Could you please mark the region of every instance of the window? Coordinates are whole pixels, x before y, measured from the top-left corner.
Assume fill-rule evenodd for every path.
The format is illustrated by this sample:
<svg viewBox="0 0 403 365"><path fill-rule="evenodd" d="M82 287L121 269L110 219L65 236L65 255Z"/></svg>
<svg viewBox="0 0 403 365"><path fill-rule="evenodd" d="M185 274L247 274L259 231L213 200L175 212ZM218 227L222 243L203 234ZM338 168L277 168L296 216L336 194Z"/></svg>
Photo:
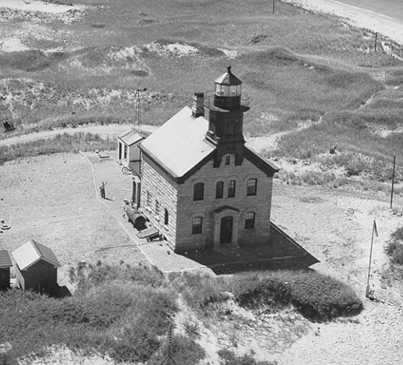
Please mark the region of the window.
<svg viewBox="0 0 403 365"><path fill-rule="evenodd" d="M230 165L230 160L231 160L229 155L228 155L226 156L225 157L225 165Z"/></svg>
<svg viewBox="0 0 403 365"><path fill-rule="evenodd" d="M254 228L255 224L255 213L253 212L249 212L246 214L245 223L245 229L250 229Z"/></svg>
<svg viewBox="0 0 403 365"><path fill-rule="evenodd" d="M169 221L169 214L167 209L164 209L164 224L167 225L168 225Z"/></svg>
<svg viewBox="0 0 403 365"><path fill-rule="evenodd" d="M202 228L203 218L201 217L194 217L192 221L192 234L201 234L202 232Z"/></svg>
<svg viewBox="0 0 403 365"><path fill-rule="evenodd" d="M235 180L231 180L229 183L228 188L228 198L235 197L236 183L236 181Z"/></svg>
<svg viewBox="0 0 403 365"><path fill-rule="evenodd" d="M151 195L149 191L147 191L146 194L146 206L150 206L151 204Z"/></svg>
<svg viewBox="0 0 403 365"><path fill-rule="evenodd" d="M257 180L256 178L252 178L247 181L247 196L255 196L257 193Z"/></svg>
<svg viewBox="0 0 403 365"><path fill-rule="evenodd" d="M204 183L196 183L194 186L193 196L193 200L196 201L200 201L204 199Z"/></svg>
<svg viewBox="0 0 403 365"><path fill-rule="evenodd" d="M220 199L223 198L224 192L224 182L220 181L216 183L216 199Z"/></svg>
<svg viewBox="0 0 403 365"><path fill-rule="evenodd" d="M128 146L126 145L124 145L124 157L122 158L126 159L127 158Z"/></svg>
<svg viewBox="0 0 403 365"><path fill-rule="evenodd" d="M158 200L155 200L155 214L158 215L159 215L160 209L160 204Z"/></svg>

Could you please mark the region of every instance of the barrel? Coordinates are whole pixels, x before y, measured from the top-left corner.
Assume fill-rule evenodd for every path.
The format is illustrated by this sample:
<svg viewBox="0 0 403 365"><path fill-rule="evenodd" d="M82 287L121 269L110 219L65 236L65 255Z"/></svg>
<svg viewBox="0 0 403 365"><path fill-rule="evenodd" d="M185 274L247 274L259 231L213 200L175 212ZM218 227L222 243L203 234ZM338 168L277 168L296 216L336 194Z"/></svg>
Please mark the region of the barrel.
<svg viewBox="0 0 403 365"><path fill-rule="evenodd" d="M128 221L130 221L136 229L141 230L145 228L146 228L146 218L140 213L133 208L128 206L129 207L125 207L125 211L128 218Z"/></svg>

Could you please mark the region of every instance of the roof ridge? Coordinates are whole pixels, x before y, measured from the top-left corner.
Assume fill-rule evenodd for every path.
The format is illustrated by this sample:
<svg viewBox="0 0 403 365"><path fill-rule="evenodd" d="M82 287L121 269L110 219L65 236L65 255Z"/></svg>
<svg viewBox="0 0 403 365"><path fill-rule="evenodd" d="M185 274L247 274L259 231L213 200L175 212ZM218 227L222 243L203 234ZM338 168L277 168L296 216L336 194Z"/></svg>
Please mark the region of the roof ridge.
<svg viewBox="0 0 403 365"><path fill-rule="evenodd" d="M33 239L31 239L27 242L31 242L31 243L33 246L35 250L40 258L43 258L43 254L38 246L39 245L41 245Z"/></svg>

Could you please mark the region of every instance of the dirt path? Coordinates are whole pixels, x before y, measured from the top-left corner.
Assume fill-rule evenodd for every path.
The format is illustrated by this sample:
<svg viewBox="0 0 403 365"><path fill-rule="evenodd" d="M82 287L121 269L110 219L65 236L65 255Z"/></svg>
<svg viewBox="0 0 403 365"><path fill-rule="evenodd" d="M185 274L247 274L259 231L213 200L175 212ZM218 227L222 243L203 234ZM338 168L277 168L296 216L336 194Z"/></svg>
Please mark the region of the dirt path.
<svg viewBox="0 0 403 365"><path fill-rule="evenodd" d="M0 146L10 146L14 144L20 143L24 143L38 140L43 139L49 139L58 135L66 133L69 134L84 133L88 133L99 134L103 138L111 137L115 137L127 131L127 130L133 126L129 124L111 124L107 125L90 125L82 126L75 128L70 127L51 130L42 131L35 133L26 134L12 137L0 140ZM141 130L145 132L150 132L154 131L158 127L150 125L144 125Z"/></svg>

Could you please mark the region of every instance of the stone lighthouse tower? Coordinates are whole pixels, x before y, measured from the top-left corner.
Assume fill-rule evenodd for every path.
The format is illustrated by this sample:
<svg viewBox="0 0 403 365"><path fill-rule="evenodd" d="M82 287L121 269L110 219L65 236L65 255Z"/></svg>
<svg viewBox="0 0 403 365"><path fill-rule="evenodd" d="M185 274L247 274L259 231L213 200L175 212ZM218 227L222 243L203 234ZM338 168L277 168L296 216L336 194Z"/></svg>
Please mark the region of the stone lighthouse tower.
<svg viewBox="0 0 403 365"><path fill-rule="evenodd" d="M244 157L244 146L245 142L243 134L243 113L250 109L242 101L242 81L235 76L231 71L231 67L229 65L226 72L214 81L215 87L214 93L209 99L206 105L209 110L209 126L206 134L206 138L217 147L215 152L214 161L214 166L219 168L223 156L227 154L231 154L235 155L235 165L241 165Z"/></svg>

